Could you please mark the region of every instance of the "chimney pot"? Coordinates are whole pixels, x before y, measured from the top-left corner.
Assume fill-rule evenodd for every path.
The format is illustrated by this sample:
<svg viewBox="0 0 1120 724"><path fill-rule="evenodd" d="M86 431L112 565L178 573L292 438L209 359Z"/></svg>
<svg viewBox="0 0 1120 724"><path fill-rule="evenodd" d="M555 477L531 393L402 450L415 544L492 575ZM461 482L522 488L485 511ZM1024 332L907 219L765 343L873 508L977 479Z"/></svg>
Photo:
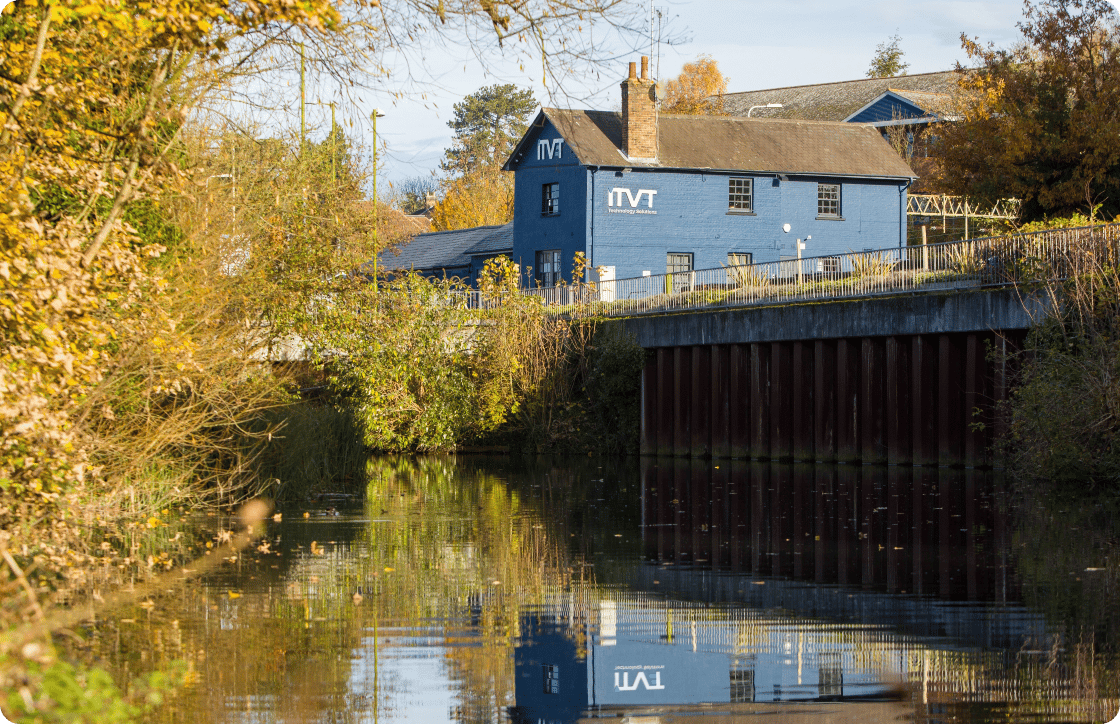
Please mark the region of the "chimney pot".
<svg viewBox="0 0 1120 724"><path fill-rule="evenodd" d="M637 77L636 66L636 62L629 62L629 79L636 79Z"/></svg>
<svg viewBox="0 0 1120 724"><path fill-rule="evenodd" d="M644 81L649 79L649 56L641 56L641 77Z"/></svg>

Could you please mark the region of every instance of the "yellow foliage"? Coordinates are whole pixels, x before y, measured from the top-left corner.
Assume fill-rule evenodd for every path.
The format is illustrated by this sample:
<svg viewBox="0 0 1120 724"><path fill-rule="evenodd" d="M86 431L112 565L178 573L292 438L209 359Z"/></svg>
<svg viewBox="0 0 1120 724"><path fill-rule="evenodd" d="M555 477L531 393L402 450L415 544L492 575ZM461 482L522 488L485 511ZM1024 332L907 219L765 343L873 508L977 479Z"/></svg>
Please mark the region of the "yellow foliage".
<svg viewBox="0 0 1120 724"><path fill-rule="evenodd" d="M514 186L512 173L485 168L451 180L444 185L444 197L434 208L432 216L433 227L438 230L450 230L509 223L513 217Z"/></svg>
<svg viewBox="0 0 1120 724"><path fill-rule="evenodd" d="M722 96L727 90L728 80L720 71L716 61L707 55L701 55L693 62L684 64L681 74L677 78L669 80L666 85L666 98L662 106L662 112L672 114L705 115L723 115Z"/></svg>
<svg viewBox="0 0 1120 724"><path fill-rule="evenodd" d="M5 46L0 56L0 190L0 539L21 522L44 521L52 536L64 535L52 522L66 516L66 496L104 472L92 457L90 431L124 418L103 400L90 406L90 399L119 368L122 350L149 339L147 358L179 372L154 376L129 404L143 408L162 392L195 386L194 344L160 301L168 288L157 267L163 248L125 221L132 201L142 197L154 203L165 189L178 184L179 170L167 160L185 116L183 108L198 94L187 71L198 56L224 48L225 38L212 30L220 23L227 33L272 22L325 27L337 22L338 14L326 0L294 3L240 5L202 0L93 3L68 1L49 4L17 3L3 14Z"/></svg>

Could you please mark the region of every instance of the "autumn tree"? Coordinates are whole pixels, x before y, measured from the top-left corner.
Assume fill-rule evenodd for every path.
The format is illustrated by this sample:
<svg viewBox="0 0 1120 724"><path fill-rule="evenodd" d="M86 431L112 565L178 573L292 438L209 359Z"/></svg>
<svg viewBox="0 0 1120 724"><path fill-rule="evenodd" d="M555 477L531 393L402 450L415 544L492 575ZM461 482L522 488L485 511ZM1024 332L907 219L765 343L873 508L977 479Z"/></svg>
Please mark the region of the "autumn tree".
<svg viewBox="0 0 1120 724"><path fill-rule="evenodd" d="M885 78L905 75L909 65L903 61L904 54L900 46L901 38L897 33L878 45L866 75L869 78Z"/></svg>
<svg viewBox="0 0 1120 724"><path fill-rule="evenodd" d="M306 46L310 72L341 79L385 78L397 56L459 38L480 55L495 47L545 60L545 75L594 58L594 50L581 34L591 20L627 27L631 8L622 0L538 0L448 4L403 0L387 10L378 3L234 3L222 0L123 0L117 3L21 2L7 5L0 16L0 299L0 546L10 530L33 546L32 520L48 538L60 531L52 525L83 484L87 500L109 500L89 492L152 477L147 472L171 467L151 462L155 451L177 455L182 467L159 479L190 483L179 490L230 492L219 478L192 475L223 456L209 455L200 440L233 440L255 410L229 389L250 375L229 373L228 362L244 363L237 344L225 344L228 355L221 361L199 355L200 344L213 345L223 321L212 315L222 304L199 305L196 291L233 286L221 281L221 254L203 259L198 239L176 224L170 205L184 210L178 220L206 229L208 206L190 200L245 193L244 174L221 168L195 176L184 146L186 133L231 112L230 98L240 99L246 112L269 106L261 98L297 67L299 50ZM320 242L337 238L315 187L278 185L271 190L264 179L256 208L238 202L235 228L270 227L276 242L290 241L293 229ZM117 426L127 412L188 410L207 435L188 435L181 446L156 446L152 429ZM182 294L206 325L192 329L171 303L171 293ZM127 475L95 459L101 453L135 461ZM290 279L308 291L325 276L308 272ZM189 276L206 265L214 261L215 277ZM123 443L128 436L145 443L143 455ZM249 469L242 459L225 467L244 476ZM151 413L146 424L167 426L168 419ZM344 159L327 152L337 169Z"/></svg>
<svg viewBox="0 0 1120 724"><path fill-rule="evenodd" d="M511 84L484 87L454 105L454 117L448 124L455 132L454 144L446 152L441 167L447 175L440 184L442 197L432 213L433 226L440 231L506 223L512 219L514 182L512 173L500 170L527 128L530 114L538 105L531 91L521 90Z"/></svg>
<svg viewBox="0 0 1120 724"><path fill-rule="evenodd" d="M410 177L393 185L393 205L406 214L414 214L426 210L429 206L428 200L430 195L436 194L439 190L439 181L432 175Z"/></svg>
<svg viewBox="0 0 1120 724"><path fill-rule="evenodd" d="M728 78L721 73L715 60L706 55L701 55L693 62L684 64L680 75L666 83L665 96L661 109L663 113L695 115L724 115L722 97L728 87Z"/></svg>
<svg viewBox="0 0 1120 724"><path fill-rule="evenodd" d="M1023 200L1022 221L1030 221L1047 216L1065 216L1079 210L1089 213L1099 206L1101 214L1110 217L1120 214L1120 32L1117 13L1107 0L1042 0L1026 3L1024 18L1018 25L1026 42L1011 49L998 49L962 35L962 46L979 67L963 74L956 113L961 120L941 126L937 151L943 163L942 185L950 192L987 200L1013 196Z"/></svg>
<svg viewBox="0 0 1120 724"><path fill-rule="evenodd" d="M437 230L452 230L487 225L498 225L507 223L513 219L514 185L513 174L492 166L485 166L459 176L447 179L442 184L442 197L437 203L432 213L432 225Z"/></svg>

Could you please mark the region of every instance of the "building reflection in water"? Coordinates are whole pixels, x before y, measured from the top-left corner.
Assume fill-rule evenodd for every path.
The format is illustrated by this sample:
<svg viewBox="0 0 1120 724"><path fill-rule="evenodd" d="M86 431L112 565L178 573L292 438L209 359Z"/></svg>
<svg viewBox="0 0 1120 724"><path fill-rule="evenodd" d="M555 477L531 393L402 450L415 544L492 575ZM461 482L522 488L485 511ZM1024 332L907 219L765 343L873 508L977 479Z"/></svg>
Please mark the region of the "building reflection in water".
<svg viewBox="0 0 1120 724"><path fill-rule="evenodd" d="M905 467L752 463L692 464L686 460L651 461L642 468L643 532L647 559L660 562L701 565L715 571L728 571L921 595L932 595L945 600L1006 602L1018 598L1009 573L1010 517L1000 479L984 471Z"/></svg>
<svg viewBox="0 0 1120 724"><path fill-rule="evenodd" d="M975 470L646 460L642 469L642 542L645 559L623 586L596 587L525 613L515 658L517 706L511 712L515 722L569 722L588 716L682 713L716 715L759 712L780 702L813 702L844 707L837 720L893 720L901 715L936 720L946 704L961 702L1021 702L1039 695L1021 667L1031 642L1059 642L1042 617L1019 604L1019 590L1009 558L1011 523L1000 478ZM1070 694L1059 687L1045 695L1062 698Z"/></svg>

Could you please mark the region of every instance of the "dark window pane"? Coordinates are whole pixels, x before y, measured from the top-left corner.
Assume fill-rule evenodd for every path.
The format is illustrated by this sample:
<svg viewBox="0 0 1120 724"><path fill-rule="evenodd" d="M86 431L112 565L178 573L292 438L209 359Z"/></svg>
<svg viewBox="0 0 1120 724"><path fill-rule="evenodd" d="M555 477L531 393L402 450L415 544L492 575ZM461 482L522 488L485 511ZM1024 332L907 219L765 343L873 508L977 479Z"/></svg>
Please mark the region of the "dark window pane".
<svg viewBox="0 0 1120 724"><path fill-rule="evenodd" d="M542 215L547 216L555 215L559 214L559 183L542 184Z"/></svg>
<svg viewBox="0 0 1120 724"><path fill-rule="evenodd" d="M543 693L548 694L560 694L560 675L559 666L555 665L542 665Z"/></svg>
<svg viewBox="0 0 1120 724"><path fill-rule="evenodd" d="M560 250L536 251L535 276L539 287L553 287L559 282L560 276Z"/></svg>

